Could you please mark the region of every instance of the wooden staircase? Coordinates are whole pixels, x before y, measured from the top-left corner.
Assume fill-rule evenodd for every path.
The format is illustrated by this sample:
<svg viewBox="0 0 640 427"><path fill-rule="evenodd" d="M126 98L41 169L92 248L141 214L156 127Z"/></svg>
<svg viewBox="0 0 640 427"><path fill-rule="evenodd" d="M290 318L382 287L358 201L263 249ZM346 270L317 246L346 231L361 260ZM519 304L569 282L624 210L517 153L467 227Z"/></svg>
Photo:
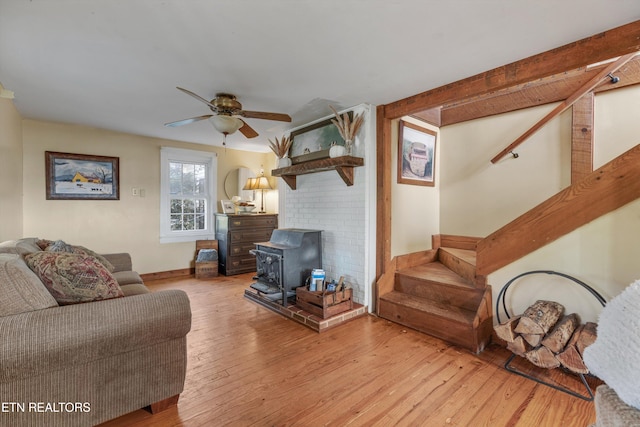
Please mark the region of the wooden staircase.
<svg viewBox="0 0 640 427"><path fill-rule="evenodd" d="M439 246L432 250L397 258L392 263L395 268L379 281L377 306L378 316L439 338L468 349L475 353L481 352L490 339L492 327L491 290L484 277L476 276L475 265L476 254L473 248L478 239L466 238L465 244L459 244L459 238L452 239L447 236L434 236L434 241L438 244L456 245L460 247Z"/></svg>

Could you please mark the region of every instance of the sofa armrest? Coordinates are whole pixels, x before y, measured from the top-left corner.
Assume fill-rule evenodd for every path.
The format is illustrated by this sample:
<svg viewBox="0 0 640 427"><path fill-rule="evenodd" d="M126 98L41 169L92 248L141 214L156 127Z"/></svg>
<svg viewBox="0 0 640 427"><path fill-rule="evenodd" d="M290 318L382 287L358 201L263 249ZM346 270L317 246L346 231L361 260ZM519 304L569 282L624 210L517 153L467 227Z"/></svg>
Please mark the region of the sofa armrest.
<svg viewBox="0 0 640 427"><path fill-rule="evenodd" d="M189 299L182 290L167 290L159 292L88 303L64 306L13 315L0 318L0 382L7 382L98 360L114 355L128 352L186 336L191 327L191 313Z"/></svg>
<svg viewBox="0 0 640 427"><path fill-rule="evenodd" d="M115 267L114 272L127 271L133 271L131 257L129 253L113 253L111 254L100 254L105 258Z"/></svg>

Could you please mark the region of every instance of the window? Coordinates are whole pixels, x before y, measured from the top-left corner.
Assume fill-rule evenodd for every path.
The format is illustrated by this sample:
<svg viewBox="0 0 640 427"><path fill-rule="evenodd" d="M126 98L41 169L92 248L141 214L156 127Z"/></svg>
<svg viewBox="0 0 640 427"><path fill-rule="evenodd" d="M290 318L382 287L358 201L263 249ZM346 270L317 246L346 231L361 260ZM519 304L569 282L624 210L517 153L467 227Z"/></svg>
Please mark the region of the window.
<svg viewBox="0 0 640 427"><path fill-rule="evenodd" d="M160 243L193 241L200 239L214 239L213 213L215 209L216 196L215 191L216 186L215 181L217 166L216 153L161 147L161 174Z"/></svg>

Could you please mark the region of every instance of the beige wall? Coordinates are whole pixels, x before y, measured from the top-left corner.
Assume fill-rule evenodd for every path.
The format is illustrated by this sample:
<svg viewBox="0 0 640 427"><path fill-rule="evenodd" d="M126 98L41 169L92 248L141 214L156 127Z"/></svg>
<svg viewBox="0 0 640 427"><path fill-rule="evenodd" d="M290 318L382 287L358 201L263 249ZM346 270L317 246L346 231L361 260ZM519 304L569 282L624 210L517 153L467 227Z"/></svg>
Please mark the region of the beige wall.
<svg viewBox="0 0 640 427"><path fill-rule="evenodd" d="M439 234L440 220L440 160L441 147L440 134L436 138L436 149L435 186L431 187L402 184L397 184L397 170L398 148L396 143L392 149L392 168L391 175L392 179L391 194L392 201L391 254L393 256L431 249L431 235ZM434 131L438 133L438 128L409 117L403 117L404 120ZM397 141L399 121L392 121L392 141Z"/></svg>
<svg viewBox="0 0 640 427"><path fill-rule="evenodd" d="M515 159L510 155L493 165L489 160L493 157L554 108L554 104L471 121L445 127L441 129L441 229L441 233L484 237L569 185L570 181L570 164L571 112L567 111L550 122L514 151L520 156Z"/></svg>
<svg viewBox="0 0 640 427"><path fill-rule="evenodd" d="M23 120L24 172L23 176L24 194L24 235L52 239L62 239L70 243L83 245L100 252L126 251L131 253L135 267L141 274L181 269L190 267L194 258L195 242L164 244L159 243L159 222L160 146L166 146L216 152L218 165L217 199L226 198L224 191L224 178L231 169L244 166L258 173L262 164L265 168L265 174L269 175L273 161L273 154L262 154L146 137L120 133L87 127L28 120ZM120 157L120 201L99 200L45 200L44 151L54 151ZM133 197L131 191L132 186L144 190L144 197ZM273 212L277 204L272 201L268 209Z"/></svg>
<svg viewBox="0 0 640 427"><path fill-rule="evenodd" d="M550 105L441 128L441 229L443 233L484 236L492 232L570 184L570 137L571 115L570 110L553 120L515 151L521 156L517 160L509 157L494 165L489 160L551 109ZM630 283L640 277L637 260L640 256L640 245L636 239L640 234L640 200L602 217L489 276L489 281L493 288L494 305L500 289L514 276L530 270L553 270L574 276L593 287L608 300L619 293ZM595 139L594 168L599 167L640 142L637 130L637 123L640 111L640 86L597 95L595 103ZM596 320L601 307L590 294L568 280L547 275L532 275L517 281L508 291L508 306L517 314L537 299L554 299L564 304L568 312L577 312L586 320Z"/></svg>
<svg viewBox="0 0 640 427"><path fill-rule="evenodd" d="M21 116L15 108L12 99L0 98L0 241L15 239L22 237L23 228L22 201L23 186L21 177L23 173L22 155L22 137Z"/></svg>

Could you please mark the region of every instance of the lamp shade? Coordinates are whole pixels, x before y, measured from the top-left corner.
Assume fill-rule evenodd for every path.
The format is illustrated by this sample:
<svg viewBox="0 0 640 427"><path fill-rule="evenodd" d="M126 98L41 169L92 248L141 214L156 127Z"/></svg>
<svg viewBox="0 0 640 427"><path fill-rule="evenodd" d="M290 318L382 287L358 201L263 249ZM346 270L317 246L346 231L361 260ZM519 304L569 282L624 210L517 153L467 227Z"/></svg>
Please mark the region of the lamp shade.
<svg viewBox="0 0 640 427"><path fill-rule="evenodd" d="M224 134L232 134L236 132L239 128L243 126L243 121L235 117L224 115L215 115L208 119L216 130Z"/></svg>
<svg viewBox="0 0 640 427"><path fill-rule="evenodd" d="M256 179L256 189L261 190L267 190L272 189L268 180L265 176L261 176L257 178Z"/></svg>
<svg viewBox="0 0 640 427"><path fill-rule="evenodd" d="M257 178L248 178L247 181L242 189L243 190L256 190L257 188Z"/></svg>
<svg viewBox="0 0 640 427"><path fill-rule="evenodd" d="M243 190L268 190L272 189L272 188L268 180L265 176L261 176L256 178L248 178L246 184L244 185Z"/></svg>

